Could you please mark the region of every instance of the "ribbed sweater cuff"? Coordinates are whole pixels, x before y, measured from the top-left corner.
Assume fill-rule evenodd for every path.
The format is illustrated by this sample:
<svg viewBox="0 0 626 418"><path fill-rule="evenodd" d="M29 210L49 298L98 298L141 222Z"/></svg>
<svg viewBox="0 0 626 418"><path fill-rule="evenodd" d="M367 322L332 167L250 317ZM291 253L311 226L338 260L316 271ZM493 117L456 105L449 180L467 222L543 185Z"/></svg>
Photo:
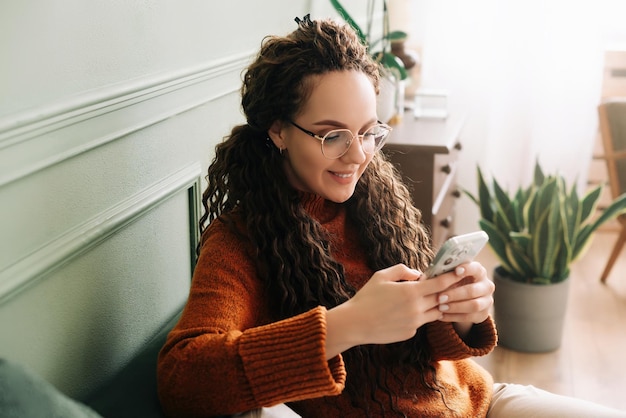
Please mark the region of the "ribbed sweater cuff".
<svg viewBox="0 0 626 418"><path fill-rule="evenodd" d="M474 324L465 340L460 337L451 323L446 323L436 322L428 325L428 339L437 360L456 360L476 356L482 356L487 354L492 351L497 342L497 338L495 330L495 326L492 319L488 319L479 324Z"/></svg>
<svg viewBox="0 0 626 418"><path fill-rule="evenodd" d="M258 405L268 405L316 397L340 394L345 384L346 373L342 358L338 356L328 361L325 358L326 320L326 308L319 307L289 319L245 331L240 340L239 351L246 376Z"/></svg>

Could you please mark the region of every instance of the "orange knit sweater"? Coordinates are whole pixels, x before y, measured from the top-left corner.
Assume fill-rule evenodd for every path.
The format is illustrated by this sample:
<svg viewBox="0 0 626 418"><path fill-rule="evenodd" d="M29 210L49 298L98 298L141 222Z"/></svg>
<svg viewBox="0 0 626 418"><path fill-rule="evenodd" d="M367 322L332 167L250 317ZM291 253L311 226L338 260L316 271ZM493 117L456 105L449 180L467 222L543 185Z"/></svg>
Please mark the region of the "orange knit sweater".
<svg viewBox="0 0 626 418"><path fill-rule="evenodd" d="M263 286L257 277L250 244L237 237L220 221L211 224L205 233L203 246L194 275L188 301L180 321L170 334L159 356L158 367L159 396L166 414L172 417L200 417L234 413L285 402L303 417L364 417L363 411L354 408L346 395L342 391L348 376L341 356L325 361L325 307L319 307L289 319L270 323L272 309L263 293ZM490 319L473 327L471 333L472 348L465 344L458 336L450 324L438 322L427 325L427 333L437 365L437 379L444 388L445 404L440 393L416 389L414 393L403 394L398 391L397 406L409 417L438 417L443 416L476 417L485 416L491 399L492 380L489 374L468 357L485 355L494 348L496 337L494 323ZM374 274L367 266L364 254L345 219L344 206L313 197L304 205L340 243L342 250L333 256L345 266L346 280L358 289ZM373 416L383 416L381 412L373 411Z"/></svg>

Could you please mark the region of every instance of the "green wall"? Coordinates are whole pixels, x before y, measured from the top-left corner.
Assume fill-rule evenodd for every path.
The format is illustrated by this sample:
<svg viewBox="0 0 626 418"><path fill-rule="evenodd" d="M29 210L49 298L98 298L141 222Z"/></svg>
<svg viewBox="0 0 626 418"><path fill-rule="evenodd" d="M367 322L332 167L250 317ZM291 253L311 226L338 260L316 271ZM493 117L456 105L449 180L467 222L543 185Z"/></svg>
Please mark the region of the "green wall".
<svg viewBox="0 0 626 418"><path fill-rule="evenodd" d="M190 283L195 224L202 182L215 145L236 124L242 121L238 96L242 73L266 34L285 34L295 28L294 17L310 13L316 18L335 14L327 1L246 0L224 1L60 1L8 0L0 5L0 54L2 61L0 96L0 356L25 363L70 395L83 396L122 366L185 301ZM345 2L357 16L365 16L365 3L354 0Z"/></svg>

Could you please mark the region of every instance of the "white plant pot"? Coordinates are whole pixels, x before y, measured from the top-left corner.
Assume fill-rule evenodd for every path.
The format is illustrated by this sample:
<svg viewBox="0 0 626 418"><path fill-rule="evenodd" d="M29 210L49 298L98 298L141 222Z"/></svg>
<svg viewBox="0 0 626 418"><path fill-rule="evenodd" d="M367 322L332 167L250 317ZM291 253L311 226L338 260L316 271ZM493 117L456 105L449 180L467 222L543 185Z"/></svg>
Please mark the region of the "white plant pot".
<svg viewBox="0 0 626 418"><path fill-rule="evenodd" d="M377 111L379 120L385 123L388 123L396 113L397 93L397 84L395 78L385 77L381 77L380 82L380 91L377 97Z"/></svg>

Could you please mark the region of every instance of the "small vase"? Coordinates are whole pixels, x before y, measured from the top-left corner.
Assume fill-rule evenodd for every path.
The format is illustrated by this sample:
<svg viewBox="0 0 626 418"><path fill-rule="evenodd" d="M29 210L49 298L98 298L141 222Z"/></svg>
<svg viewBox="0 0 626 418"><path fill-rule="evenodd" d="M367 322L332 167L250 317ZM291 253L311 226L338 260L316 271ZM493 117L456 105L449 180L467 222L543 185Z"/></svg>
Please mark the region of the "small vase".
<svg viewBox="0 0 626 418"><path fill-rule="evenodd" d="M391 52L400 59L403 63L406 70L410 70L419 63L419 58L416 52L405 48L405 40L396 40L391 42Z"/></svg>
<svg viewBox="0 0 626 418"><path fill-rule="evenodd" d="M403 95L412 99L420 86L421 70L421 62L420 51L415 47L406 47L406 39L402 40L395 40L391 42L391 52L402 61L403 64L408 73L408 77L405 81L403 88Z"/></svg>
<svg viewBox="0 0 626 418"><path fill-rule="evenodd" d="M494 302L494 318L498 334L498 345L518 351L527 352L548 352L560 348L569 291L569 278L561 282L547 285L528 284L514 281L503 275L503 270L496 268L493 276L495 285Z"/></svg>

